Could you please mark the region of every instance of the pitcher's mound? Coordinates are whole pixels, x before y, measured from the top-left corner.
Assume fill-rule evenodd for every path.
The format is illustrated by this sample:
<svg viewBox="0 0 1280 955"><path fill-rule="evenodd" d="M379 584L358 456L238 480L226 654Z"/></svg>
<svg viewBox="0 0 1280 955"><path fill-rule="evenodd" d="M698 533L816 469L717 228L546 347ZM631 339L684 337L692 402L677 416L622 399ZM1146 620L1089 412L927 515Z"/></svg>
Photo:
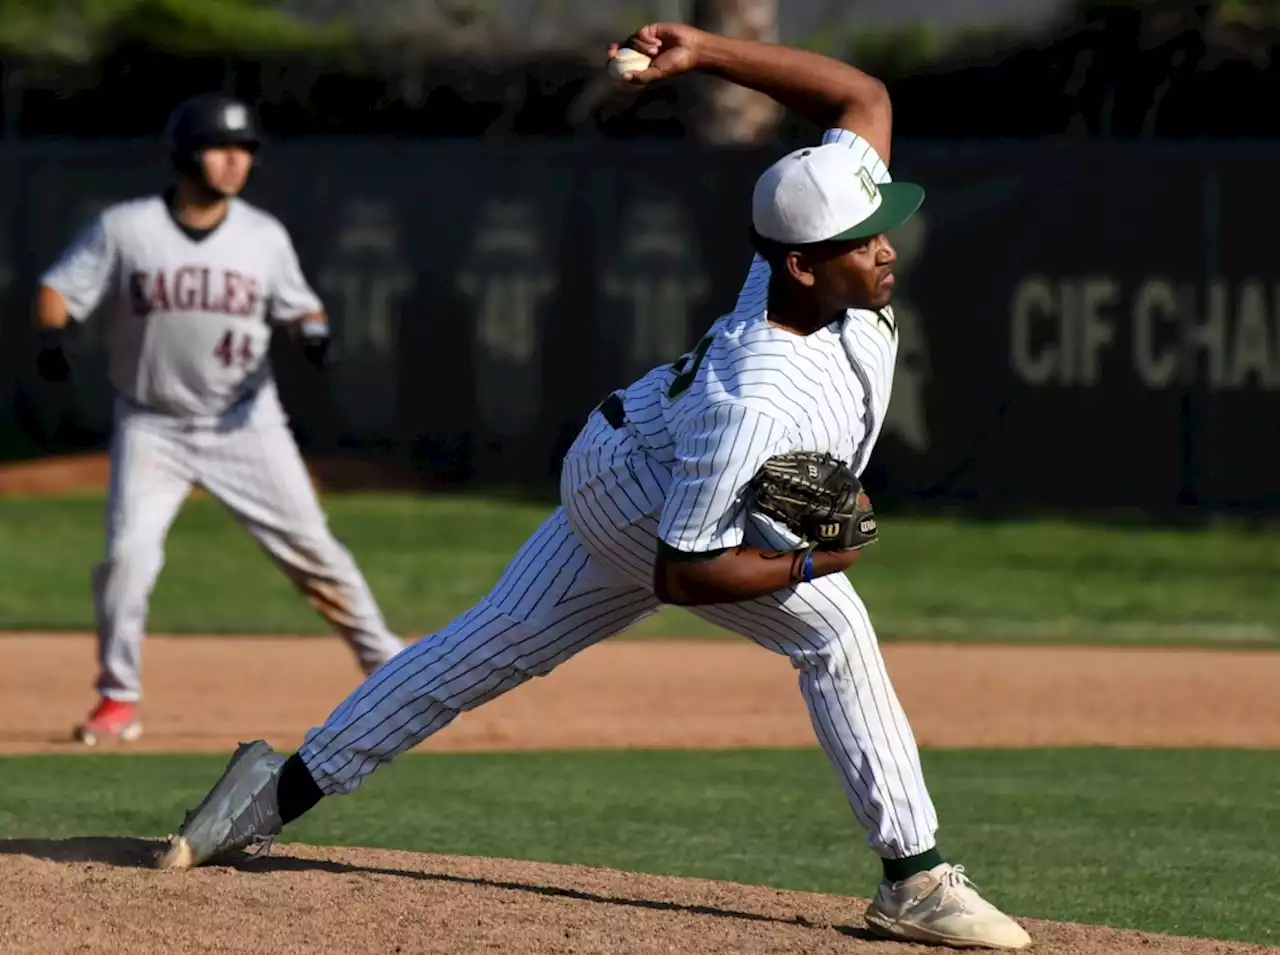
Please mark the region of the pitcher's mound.
<svg viewBox="0 0 1280 955"><path fill-rule="evenodd" d="M162 843L137 838L0 841L0 952L156 955L188 952L383 955L387 953L728 953L905 953L937 950L874 940L862 928L863 901L716 882L639 875L578 867L358 849L279 846L270 858L185 872L162 872L148 867ZM1093 927L1026 921L1040 953L1235 953L1268 951L1262 947L1163 937Z"/></svg>

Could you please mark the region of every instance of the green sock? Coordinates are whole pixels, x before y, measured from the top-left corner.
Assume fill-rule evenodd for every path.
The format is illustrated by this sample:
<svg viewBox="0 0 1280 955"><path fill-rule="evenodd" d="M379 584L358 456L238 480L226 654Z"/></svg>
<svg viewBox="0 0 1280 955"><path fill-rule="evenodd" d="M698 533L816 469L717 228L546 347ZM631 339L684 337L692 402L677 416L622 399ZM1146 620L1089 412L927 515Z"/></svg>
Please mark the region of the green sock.
<svg viewBox="0 0 1280 955"><path fill-rule="evenodd" d="M882 858L885 880L892 882L899 882L919 873L927 871L946 862L939 850L935 847L917 855L899 859Z"/></svg>

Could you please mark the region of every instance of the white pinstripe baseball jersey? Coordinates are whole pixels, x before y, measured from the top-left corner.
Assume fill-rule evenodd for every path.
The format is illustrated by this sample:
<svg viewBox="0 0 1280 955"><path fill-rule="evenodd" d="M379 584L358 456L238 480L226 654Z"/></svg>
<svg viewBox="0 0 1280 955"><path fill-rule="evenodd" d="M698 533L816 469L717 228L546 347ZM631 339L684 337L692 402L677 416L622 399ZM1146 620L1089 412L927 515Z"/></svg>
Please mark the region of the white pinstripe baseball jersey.
<svg viewBox="0 0 1280 955"><path fill-rule="evenodd" d="M882 427L891 392L898 340L891 307L877 312L854 309L813 334L801 336L772 325L765 314L771 267L757 254L732 312L718 320L690 353L673 364L657 368L621 393L627 418L655 459L672 471L661 522L661 540L677 550L695 552L727 548L743 543L748 517L738 501L741 490L769 456L797 450L825 451L848 463L860 475ZM845 130L829 130L823 143L843 143L862 154L877 182L889 182L889 173L865 139Z"/></svg>

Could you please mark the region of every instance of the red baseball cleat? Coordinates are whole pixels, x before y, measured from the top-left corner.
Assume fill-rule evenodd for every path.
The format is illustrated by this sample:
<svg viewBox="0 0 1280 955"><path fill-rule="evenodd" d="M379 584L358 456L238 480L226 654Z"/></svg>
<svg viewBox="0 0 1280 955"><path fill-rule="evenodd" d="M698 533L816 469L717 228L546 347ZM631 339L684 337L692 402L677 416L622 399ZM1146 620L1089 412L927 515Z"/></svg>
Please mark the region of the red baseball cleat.
<svg viewBox="0 0 1280 955"><path fill-rule="evenodd" d="M142 735L142 725L137 716L137 704L133 702L119 701L103 697L84 723L75 729L75 738L86 745L91 746L97 745L101 740L113 738L121 742L131 742L136 740Z"/></svg>

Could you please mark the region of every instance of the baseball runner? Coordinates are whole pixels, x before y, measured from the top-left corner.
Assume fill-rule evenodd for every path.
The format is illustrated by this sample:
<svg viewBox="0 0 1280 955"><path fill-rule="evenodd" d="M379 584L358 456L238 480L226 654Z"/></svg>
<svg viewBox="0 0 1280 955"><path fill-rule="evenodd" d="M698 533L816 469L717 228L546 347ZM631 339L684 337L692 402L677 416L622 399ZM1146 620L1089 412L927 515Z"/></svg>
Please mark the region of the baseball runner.
<svg viewBox="0 0 1280 955"><path fill-rule="evenodd" d="M910 727L888 677L866 609L844 573L879 532L859 480L885 418L898 342L890 301L896 254L883 233L912 216L924 198L919 186L891 181L886 167L891 139L891 106L881 83L852 67L812 53L713 35L676 23L642 27L628 45L646 59L624 81L638 86L696 69L766 93L829 127L822 144L786 155L759 178L752 197L754 260L733 311L718 320L689 353L607 398L590 416L562 464L561 505L520 549L488 597L366 679L287 760L262 741L241 745L215 787L188 817L158 864L185 868L270 839L324 797L354 791L372 772L473 709L657 611L664 604L679 604L792 660L820 744L843 783L854 815L883 862L884 880L865 918L884 936L962 947L1025 948L1031 940L1019 925L980 897L961 868L945 862L936 844L937 821Z"/></svg>
<svg viewBox="0 0 1280 955"><path fill-rule="evenodd" d="M71 370L63 340L69 321L82 321L107 299L109 378L116 393L104 559L92 575L100 659L99 702L75 736L90 746L105 738L133 741L143 732L137 709L141 691L140 656L149 598L162 565L165 538L191 487L199 485L224 504L353 650L367 675L403 648L392 635L350 554L330 533L279 401L267 355L272 322L289 323L316 367L325 366L329 336L323 307L302 274L290 236L277 219L237 197L248 179L260 138L250 109L237 99L215 94L193 97L174 110L165 133L177 179L168 193L112 205L93 220L42 278L35 308L41 343L37 366L46 380L65 381Z"/></svg>

